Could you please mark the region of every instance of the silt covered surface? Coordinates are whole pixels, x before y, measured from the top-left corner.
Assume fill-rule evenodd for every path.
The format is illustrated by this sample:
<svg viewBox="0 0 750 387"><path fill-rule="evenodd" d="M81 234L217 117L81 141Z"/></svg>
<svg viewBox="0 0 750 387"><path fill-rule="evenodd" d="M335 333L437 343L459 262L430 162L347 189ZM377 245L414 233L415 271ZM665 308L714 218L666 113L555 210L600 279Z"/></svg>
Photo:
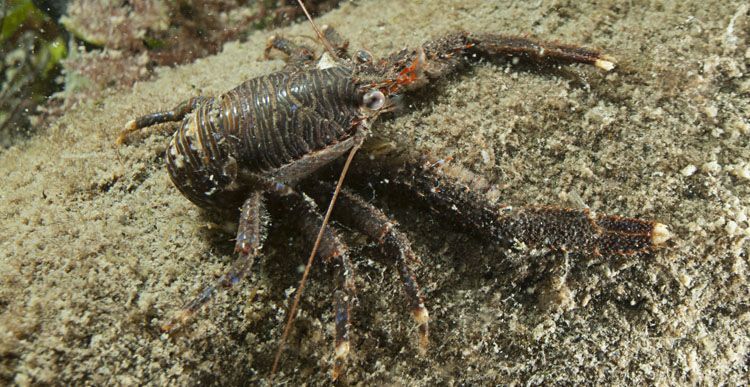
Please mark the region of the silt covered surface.
<svg viewBox="0 0 750 387"><path fill-rule="evenodd" d="M354 48L365 47L378 56L457 30L524 34L601 48L617 59L618 67L610 73L587 67L543 68L512 62L484 63L436 84L410 100L406 114L377 126L375 132L402 145L452 159L496 184L508 205L587 206L597 212L657 220L669 226L675 237L654 254L634 257L604 257L568 255L519 247L509 251L457 231L424 210L386 193L368 196L398 220L425 264L417 271L431 312L431 344L426 356L417 351L415 329L404 303L396 272L376 259L376 250L358 234L343 230L356 261L358 300L353 311L352 352L343 382L368 384L612 382L626 384L743 382L747 378L750 316L747 278L750 201L750 162L748 8L743 2L704 1L639 4L550 1L533 3L360 1L346 4L318 20L335 26ZM173 69L161 69L154 80L75 109L26 142L0 154L3 183L0 189L0 381L24 385L42 383L145 384L248 383L266 378L290 302L289 289L296 286L309 247L281 215L274 218L264 255L250 277L232 291L223 292L188 327L168 338L157 327L205 283L221 274L232 260L233 220L205 213L182 197L170 182L163 164L169 126L117 148L112 144L125 122L137 115L173 106L194 94L216 95L250 78L282 68L283 61L262 61L262 50L270 34L313 35L308 24L304 23L283 30L254 34L247 42L226 44L222 53ZM332 275L318 264L311 277L276 382L328 384L332 346Z"/></svg>

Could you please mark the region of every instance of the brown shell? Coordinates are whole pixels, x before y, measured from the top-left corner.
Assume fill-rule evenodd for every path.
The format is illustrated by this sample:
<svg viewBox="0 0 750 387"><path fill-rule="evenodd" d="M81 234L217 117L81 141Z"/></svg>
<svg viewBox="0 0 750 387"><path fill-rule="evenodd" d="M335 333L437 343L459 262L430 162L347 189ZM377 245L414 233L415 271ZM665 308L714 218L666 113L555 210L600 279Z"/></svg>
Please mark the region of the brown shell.
<svg viewBox="0 0 750 387"><path fill-rule="evenodd" d="M202 207L227 207L238 206L251 190L258 189L259 182L271 177L278 171L314 152L328 147L350 137L360 115L359 104L361 98L351 77L351 70L343 67L334 67L329 69L294 72L278 72L249 80L221 96L207 100L186 117L167 148L167 164L171 179L181 192L193 202Z"/></svg>

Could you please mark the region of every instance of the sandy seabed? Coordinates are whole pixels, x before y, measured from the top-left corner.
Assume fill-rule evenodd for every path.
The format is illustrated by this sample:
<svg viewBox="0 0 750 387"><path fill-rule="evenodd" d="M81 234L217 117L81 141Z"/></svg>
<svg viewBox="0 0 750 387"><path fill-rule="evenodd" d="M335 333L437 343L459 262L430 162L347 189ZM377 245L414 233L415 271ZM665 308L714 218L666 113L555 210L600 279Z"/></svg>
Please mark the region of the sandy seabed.
<svg viewBox="0 0 750 387"><path fill-rule="evenodd" d="M509 63L481 64L435 85L405 115L377 126L375 131L406 146L447 157L490 180L510 205L589 206L593 211L655 220L667 224L674 235L665 248L641 257L555 256L528 249L504 250L454 230L408 204L375 199L400 222L425 264L417 271L431 312L431 345L426 355L419 355L413 322L406 311L396 271L370 258L375 250L356 234L345 232L356 259L358 302L353 311L352 352L343 384L549 384L558 382L632 384L745 384L750 366L750 294L747 275L750 204L750 46L749 6L741 1L597 2L551 1L506 4L486 1L361 1L344 4L318 21L336 26L354 48L365 47L378 56L457 30L522 34L601 48L617 59L618 67L609 74L583 65L550 70ZM282 68L283 62L261 60L263 47L270 34L312 35L308 23L254 35L247 42L226 44L222 53L176 68L160 69L154 80L71 111L24 143L0 153L0 231L0 383L5 384L185 385L255 383L268 376L289 301L288 290L295 286L309 247L283 219L274 219L264 256L252 275L231 292L224 292L189 325L171 338L159 334L158 325L209 280L218 277L232 261L232 234L181 196L171 184L163 164L168 135L159 129L118 149L112 145L122 125L134 116L169 107L195 94L216 95L250 78ZM329 384L332 341L331 275L316 265L276 381L291 384Z"/></svg>

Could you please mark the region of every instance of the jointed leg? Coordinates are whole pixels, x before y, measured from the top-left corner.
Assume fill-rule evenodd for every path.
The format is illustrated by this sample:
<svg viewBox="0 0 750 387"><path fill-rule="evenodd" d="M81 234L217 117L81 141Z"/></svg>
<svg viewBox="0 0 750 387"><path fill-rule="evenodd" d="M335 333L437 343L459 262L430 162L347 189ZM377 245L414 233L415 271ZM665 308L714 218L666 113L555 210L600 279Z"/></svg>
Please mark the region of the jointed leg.
<svg viewBox="0 0 750 387"><path fill-rule="evenodd" d="M269 58L272 50L276 50L280 51L286 55L287 67L295 68L312 62L315 58L315 51L306 46L299 45L288 39L281 36L272 36L268 41L264 53L265 57Z"/></svg>
<svg viewBox="0 0 750 387"><path fill-rule="evenodd" d="M355 288L353 268L350 259L348 248L340 239L333 229L329 225L325 230L318 251L318 256L327 262L334 262L337 266L335 270L337 288L334 292L335 324L335 346L333 376L334 381L340 375L349 353L350 347L349 336L351 303L355 296ZM299 218L300 228L310 242L314 241L322 223L323 218L315 202L306 195L294 192L280 197L288 210Z"/></svg>
<svg viewBox="0 0 750 387"><path fill-rule="evenodd" d="M475 53L485 57L491 58L503 56L521 56L536 62L556 62L568 64L573 63L580 63L593 65L607 71L614 69L614 64L611 59L597 50L571 45L541 41L525 37L488 34L464 34L468 53Z"/></svg>
<svg viewBox="0 0 750 387"><path fill-rule="evenodd" d="M207 100L209 97L197 96L182 102L172 109L165 111L151 113L137 118L128 122L123 130L119 135L116 141L117 146L124 143L128 135L131 133L153 125L168 122L172 122L181 121L186 115L190 113Z"/></svg>
<svg viewBox="0 0 750 387"><path fill-rule="evenodd" d="M574 252L588 252L595 255L630 255L649 251L666 240L668 232L665 226L654 222L616 216L594 215L587 209L579 209L544 207L525 208L501 210L492 220L491 232L498 238L510 241L515 240L530 245L538 245Z"/></svg>
<svg viewBox="0 0 750 387"><path fill-rule="evenodd" d="M272 36L267 43L265 50L266 59L270 56L270 52L275 49L280 51L287 55L286 61L288 67L296 68L304 65L311 64L316 58L314 50L304 45L299 45L288 39L280 36ZM325 25L322 29L323 35L331 45L336 55L340 58L348 57L348 41L344 40L332 27Z"/></svg>
<svg viewBox="0 0 750 387"><path fill-rule="evenodd" d="M417 161L410 155L386 153L359 158L357 165L371 181L389 180L389 188L400 188L466 229L506 245L513 245L518 241L531 247L544 247L581 253L628 255L652 251L672 236L665 225L656 222L615 216L595 215L586 209L543 207L533 207L515 208L498 204L488 198L495 194L492 187L479 177L470 172L441 160L426 158ZM356 178L358 171L352 171L352 177Z"/></svg>
<svg viewBox="0 0 750 387"><path fill-rule="evenodd" d="M235 248L238 257L227 272L220 277L212 284L204 288L198 296L184 305L177 315L161 326L162 332L170 332L186 321L207 302L213 297L218 287L230 287L236 284L248 273L252 266L255 258L260 252L266 234L265 213L265 208L262 197L262 192L257 191L252 193L242 206Z"/></svg>
<svg viewBox="0 0 750 387"><path fill-rule="evenodd" d="M424 299L413 271L412 265L421 263L419 259L413 252L407 237L396 228L397 224L389 219L383 212L367 202L363 198L345 189L340 193L334 215L345 223L352 226L378 243L383 255L396 264L414 319L418 326L419 332L419 344L422 351L426 350L429 338L429 313L424 304ZM320 200L328 200L333 189L330 185L323 183L312 183L313 187L311 189Z"/></svg>
<svg viewBox="0 0 750 387"><path fill-rule="evenodd" d="M613 69L615 65L612 59L597 50L571 45L536 40L531 38L493 34L476 34L463 32L427 42L415 50L404 50L387 58L385 71L393 74L391 78L378 86L389 88L392 93L400 92L403 88L414 89L421 87L431 80L443 77L457 70L467 63L483 59L494 60L511 56L520 57L538 63L559 63L568 64L579 63L593 65L606 71Z"/></svg>
<svg viewBox="0 0 750 387"><path fill-rule="evenodd" d="M457 60L485 58L491 60L506 57L516 56L538 63L547 63L551 62L567 64L579 63L593 65L607 71L614 69L614 61L597 50L571 45L542 41L526 37L485 34L459 33L429 42L422 46L426 58L428 70L431 76L441 76L440 70L443 64L449 64ZM428 69L433 62L438 72L434 73Z"/></svg>
<svg viewBox="0 0 750 387"><path fill-rule="evenodd" d="M324 36L328 41L331 45L336 53L340 58L344 58L348 57L348 50L349 42L345 40L336 32L334 28L328 25L324 25L322 28L322 32Z"/></svg>
<svg viewBox="0 0 750 387"><path fill-rule="evenodd" d="M462 225L485 235L494 240L512 244L520 242L533 247L545 247L573 252L582 252L596 255L607 254L631 255L650 251L671 237L665 225L651 221L603 215L594 215L587 209L581 209L546 207L531 207L515 208L496 204L482 198L458 180L451 179L451 175L461 175L454 166L443 171L433 163L422 164L420 176L410 181L412 188L425 193L425 198L431 205L442 209L445 215L454 215Z"/></svg>

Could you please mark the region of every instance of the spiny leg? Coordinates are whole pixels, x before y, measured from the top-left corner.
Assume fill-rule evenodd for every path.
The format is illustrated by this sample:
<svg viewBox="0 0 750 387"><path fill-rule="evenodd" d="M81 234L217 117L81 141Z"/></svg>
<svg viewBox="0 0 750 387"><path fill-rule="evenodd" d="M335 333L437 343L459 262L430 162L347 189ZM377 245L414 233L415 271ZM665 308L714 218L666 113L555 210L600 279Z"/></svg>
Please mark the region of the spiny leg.
<svg viewBox="0 0 750 387"><path fill-rule="evenodd" d="M332 46L336 54L340 58L348 58L348 50L349 42L341 37L336 30L332 27L328 25L324 25L322 28L322 32L324 36Z"/></svg>
<svg viewBox="0 0 750 387"><path fill-rule="evenodd" d="M668 239L668 232L665 226L655 222L625 217L592 214L588 209L578 209L549 207L511 208L507 207L498 211L492 222L491 233L497 238L510 241L515 240L531 246L542 246L574 252L586 252L596 255L629 255L648 252Z"/></svg>
<svg viewBox="0 0 750 387"><path fill-rule="evenodd" d="M579 63L593 65L607 71L614 68L613 59L603 54L598 50L572 45L553 42L547 42L525 37L500 35L496 34L477 34L465 32L451 35L425 43L422 47L427 62L428 72L431 77L441 76L442 68L449 69L454 67L453 62L467 60L476 60L482 58L491 60L508 57L520 57L538 63L559 63L568 64ZM434 69L430 68L431 64Z"/></svg>
<svg viewBox="0 0 750 387"><path fill-rule="evenodd" d="M583 209L548 207L526 207L516 208L497 204L482 198L470 185L460 181L461 177L471 176L456 165L447 167L443 164L427 161L422 163L419 177L410 181L412 188L426 193L425 199L431 206L441 209L440 213L457 218L463 226L472 229L498 241L503 241L508 244L522 243L532 247L545 247L573 252L581 252L596 255L629 255L648 252L665 242L670 236L666 226L657 222L614 216L592 214L588 209Z"/></svg>
<svg viewBox="0 0 750 387"><path fill-rule="evenodd" d="M526 207L516 208L496 203L498 192L481 177L456 165L452 165L446 160L414 155L408 151L383 147L377 151L359 159L351 177L364 173L368 180L377 182L388 181L388 188L399 188L411 194L441 215L463 227L507 246L511 246L519 242L532 247L541 247L600 255L630 255L652 251L670 239L671 235L666 226L656 222L624 217L592 214L588 209L579 209L548 207Z"/></svg>
<svg viewBox="0 0 750 387"><path fill-rule="evenodd" d="M354 280L353 267L350 258L348 248L340 239L334 230L330 226L325 228L318 250L318 256L327 262L333 262L337 265L335 272L337 288L334 292L335 332L334 367L332 373L332 377L335 381L341 374L350 350L350 343L349 336L351 303L354 299L356 290ZM315 240L323 220L322 216L316 204L310 197L303 193L294 192L280 197L289 211L298 217L299 227L307 239L311 242Z"/></svg>
<svg viewBox="0 0 750 387"><path fill-rule="evenodd" d="M378 71L388 74L383 82L373 81L373 86L386 88L391 94L421 88L431 80L441 78L454 72L471 62L475 62L481 59L495 60L510 57L520 57L540 64L557 63L570 64L579 63L593 65L607 71L613 69L615 65L613 59L596 50L577 46L537 40L532 38L491 34L478 34L462 32L427 42L414 50L403 50L388 57L383 63Z"/></svg>
<svg viewBox="0 0 750 387"><path fill-rule="evenodd" d="M379 209L367 202L360 196L344 188L339 195L337 208L334 215L343 222L350 225L377 242L383 255L397 265L397 269L404 287L414 320L417 324L419 332L419 345L421 351L426 351L429 339L429 314L424 302L424 298L411 265L422 263L414 253L406 236L397 229L397 224L391 220ZM334 187L329 184L313 181L311 190L321 202L329 199Z"/></svg>
<svg viewBox="0 0 750 387"><path fill-rule="evenodd" d="M147 127L158 124L168 122L174 122L179 121L194 110L200 105L210 98L202 96L197 96L182 102L172 109L165 111L150 113L129 121L121 132L116 140L117 145L123 144L129 134Z"/></svg>
<svg viewBox="0 0 750 387"><path fill-rule="evenodd" d="M466 43L466 51L470 54L474 53L489 58L505 56L521 56L538 63L551 62L566 63L564 64L579 63L593 65L607 71L614 68L613 59L608 57L597 50L578 46L553 42L547 42L525 37L490 34L466 34L462 37Z"/></svg>
<svg viewBox="0 0 750 387"><path fill-rule="evenodd" d="M304 45L299 45L284 37L275 35L270 37L265 48L264 55L266 58L270 58L272 49L280 51L286 55L286 67L297 68L309 64L315 60L315 51Z"/></svg>
<svg viewBox="0 0 750 387"><path fill-rule="evenodd" d="M284 37L274 35L269 39L264 52L264 57L269 58L272 50L276 50L280 51L286 55L287 67L296 68L311 64L316 58L314 50L304 45L300 45ZM325 25L322 29L322 34L330 44L336 55L340 58L344 58L348 57L348 41L344 40L332 27Z"/></svg>
<svg viewBox="0 0 750 387"><path fill-rule="evenodd" d="M195 298L185 304L177 314L161 327L162 331L168 333L184 323L215 295L217 288L224 287L228 288L236 284L247 275L253 264L255 257L259 254L266 235L266 211L261 191L255 191L244 203L241 210L235 248L235 252L239 255L228 271L210 285L205 287Z"/></svg>

